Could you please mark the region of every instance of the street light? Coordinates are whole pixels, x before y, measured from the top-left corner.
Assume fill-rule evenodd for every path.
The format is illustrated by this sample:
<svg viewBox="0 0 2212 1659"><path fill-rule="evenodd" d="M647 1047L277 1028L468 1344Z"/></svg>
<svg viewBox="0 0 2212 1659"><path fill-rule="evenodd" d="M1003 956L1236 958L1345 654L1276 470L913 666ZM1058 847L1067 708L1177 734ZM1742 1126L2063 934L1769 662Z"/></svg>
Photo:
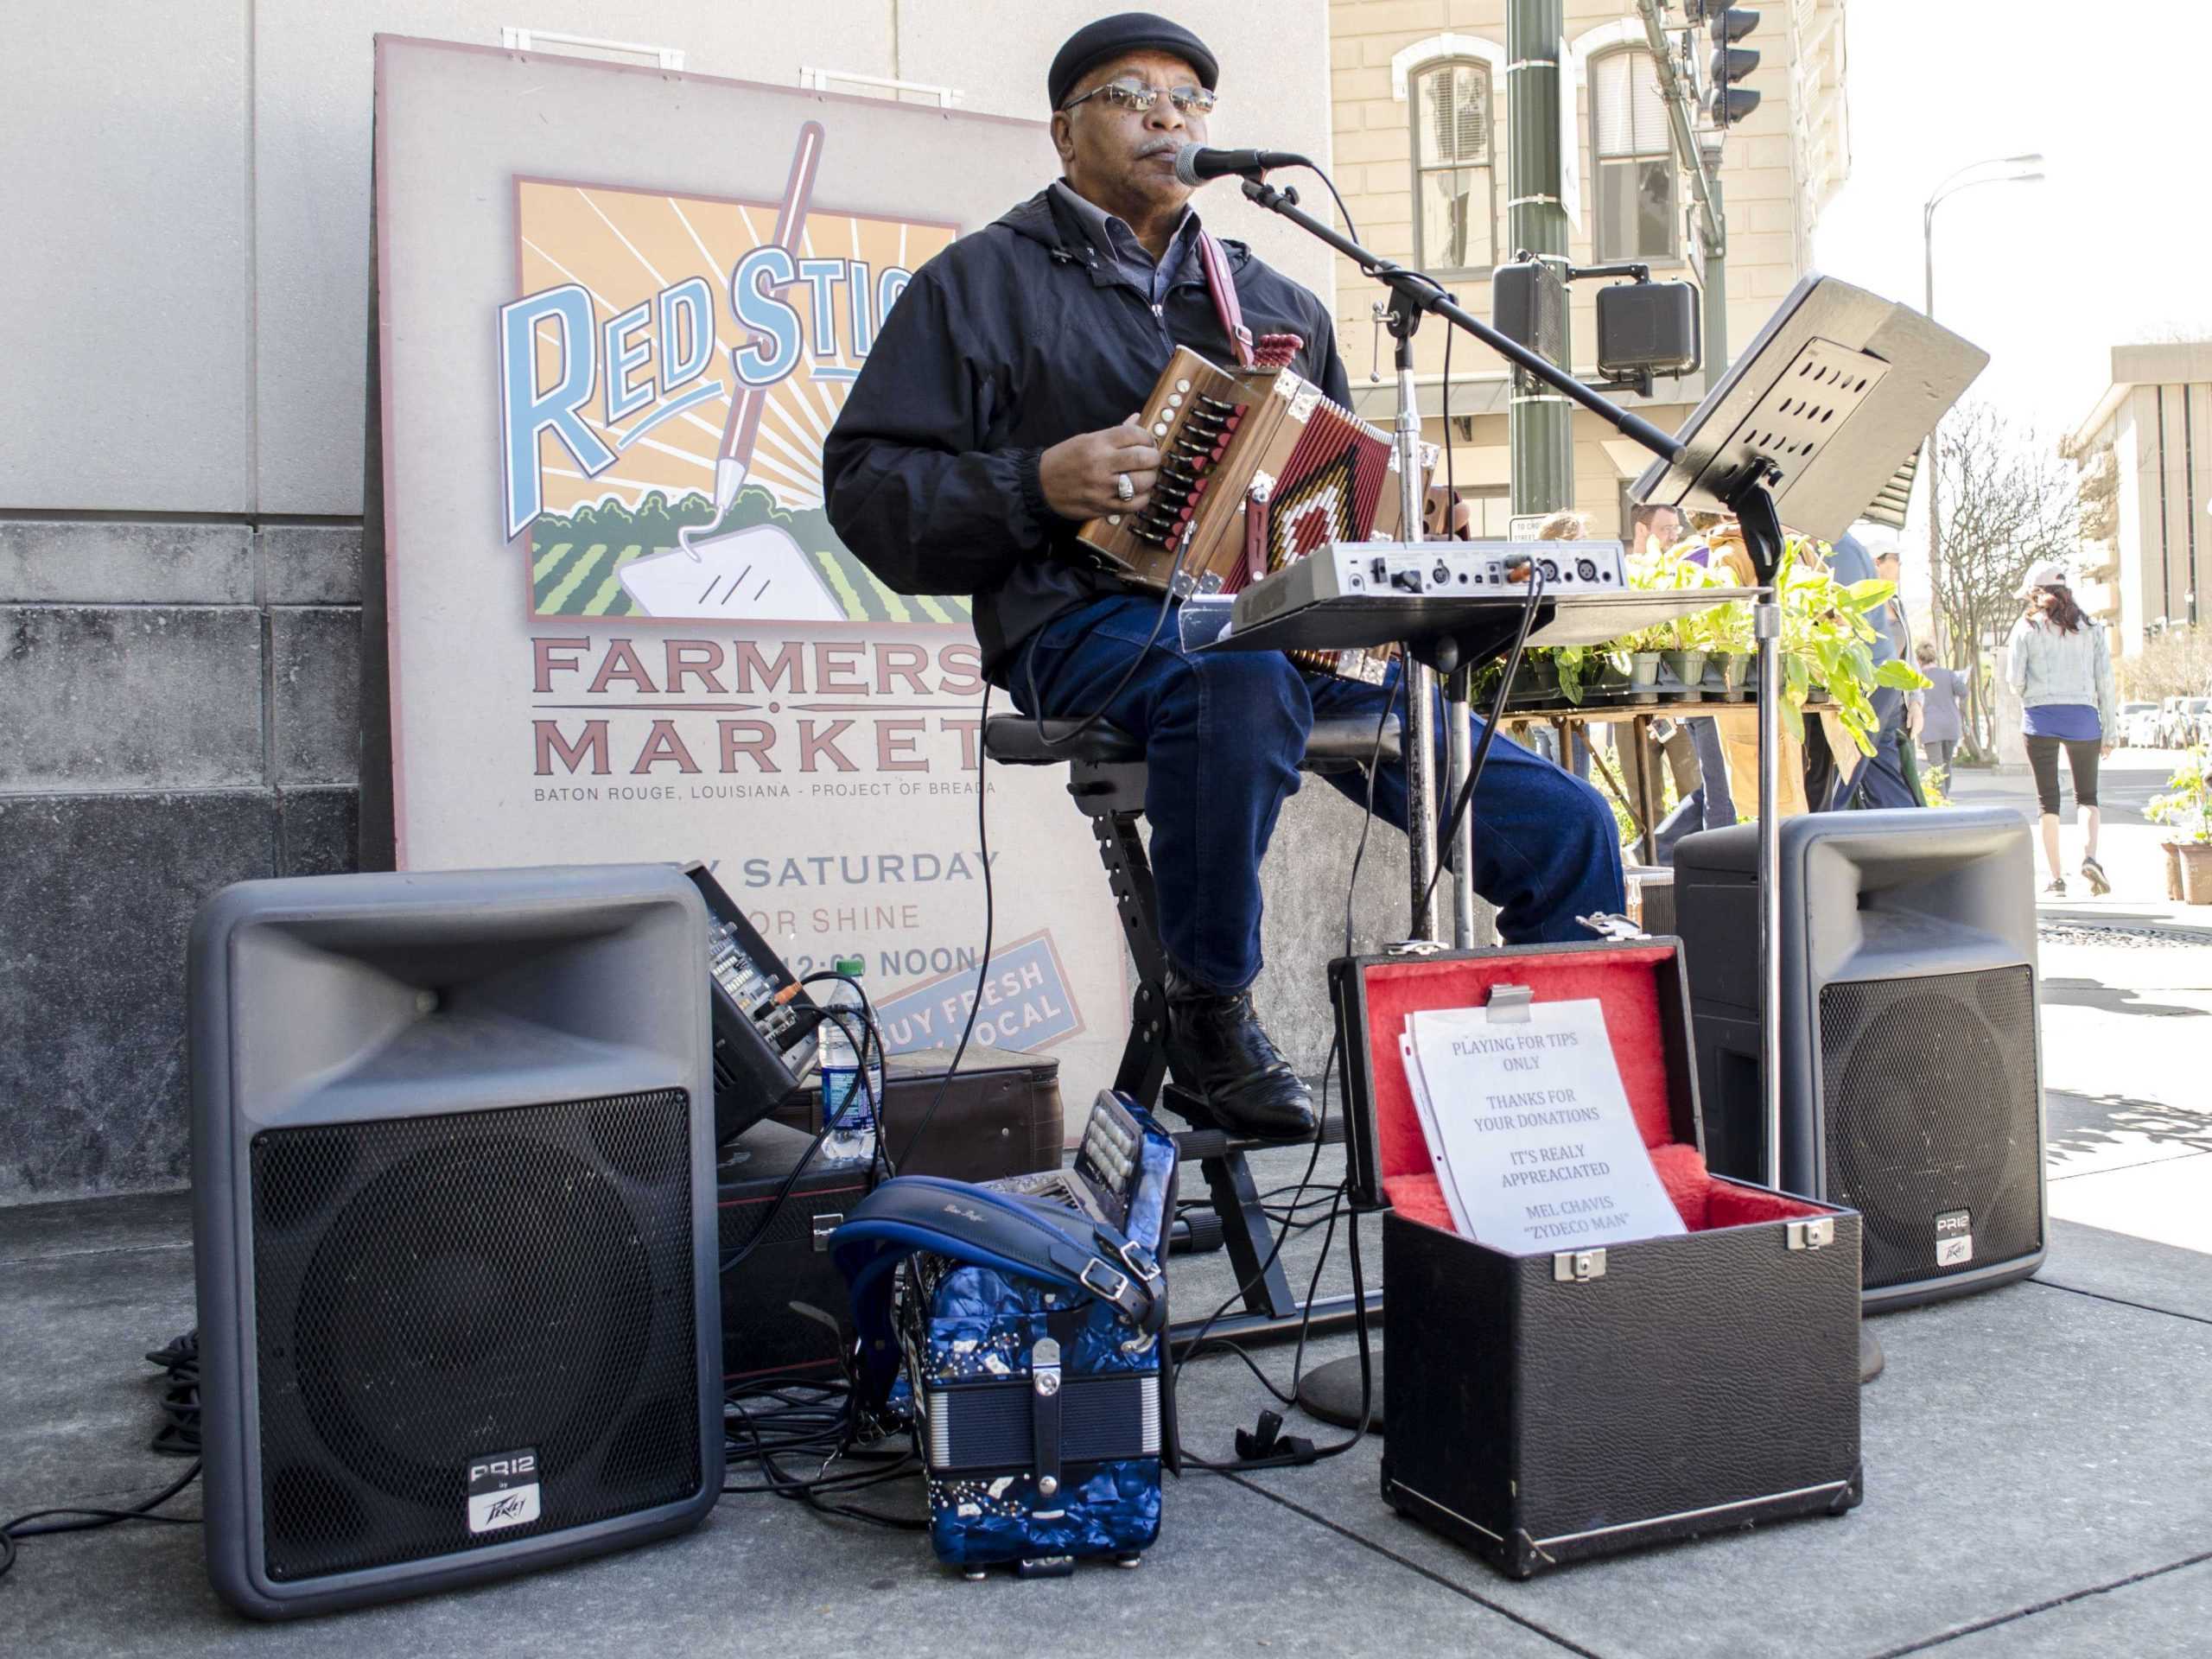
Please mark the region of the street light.
<svg viewBox="0 0 2212 1659"><path fill-rule="evenodd" d="M1924 315L1933 321L1933 276L1932 235L1935 209L1949 196L1981 184L2033 182L2044 179L2044 156L2038 152L2004 157L1983 159L1957 169L1938 185L1923 205ZM1948 662L1941 594L1941 552L1939 422L1926 441L1925 469L1928 474L1929 499L1929 557L1931 627L1939 660ZM1986 167L2009 170L1980 174Z"/></svg>

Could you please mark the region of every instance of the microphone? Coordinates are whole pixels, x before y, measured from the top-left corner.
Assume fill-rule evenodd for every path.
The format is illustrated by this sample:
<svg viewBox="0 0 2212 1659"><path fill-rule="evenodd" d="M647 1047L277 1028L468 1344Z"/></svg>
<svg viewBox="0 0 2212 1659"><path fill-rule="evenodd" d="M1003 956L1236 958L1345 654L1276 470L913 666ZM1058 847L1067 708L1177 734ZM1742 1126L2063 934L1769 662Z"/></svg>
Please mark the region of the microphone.
<svg viewBox="0 0 2212 1659"><path fill-rule="evenodd" d="M1247 149L1221 149L1187 144L1177 152L1174 168L1178 180L1192 187L1217 177L1239 175L1248 175L1274 168L1312 166L1307 158L1295 153Z"/></svg>

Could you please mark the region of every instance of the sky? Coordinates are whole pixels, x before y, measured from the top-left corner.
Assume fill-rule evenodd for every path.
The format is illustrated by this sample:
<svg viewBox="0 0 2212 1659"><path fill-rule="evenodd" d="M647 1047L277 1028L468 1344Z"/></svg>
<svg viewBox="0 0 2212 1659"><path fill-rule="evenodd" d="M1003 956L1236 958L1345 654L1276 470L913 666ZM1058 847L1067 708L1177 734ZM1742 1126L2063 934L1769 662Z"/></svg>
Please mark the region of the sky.
<svg viewBox="0 0 2212 1659"><path fill-rule="evenodd" d="M1993 403L2017 426L2053 446L2085 420L2108 384L2113 345L2212 334L2212 0L1846 0L1850 175L1815 229L1815 268L1903 302L1923 303L1922 207L1948 175L1980 159L2041 152L2044 181L1978 186L1948 197L1936 211L1934 315L1990 353L1991 361L1965 397ZM1904 537L1901 585L1909 612L1927 611L1925 486L1916 489Z"/></svg>
<svg viewBox="0 0 2212 1659"><path fill-rule="evenodd" d="M1922 204L1952 170L1986 157L2041 151L2045 181L1973 188L1947 200L1935 214L1935 316L1991 353L1992 361L1967 397L1986 398L2054 442L2084 420L2108 382L2112 345L2212 331L2212 0L1848 0L1846 12L1851 167L1848 181L1823 213L1814 238L1817 269L1916 306L1923 296Z"/></svg>

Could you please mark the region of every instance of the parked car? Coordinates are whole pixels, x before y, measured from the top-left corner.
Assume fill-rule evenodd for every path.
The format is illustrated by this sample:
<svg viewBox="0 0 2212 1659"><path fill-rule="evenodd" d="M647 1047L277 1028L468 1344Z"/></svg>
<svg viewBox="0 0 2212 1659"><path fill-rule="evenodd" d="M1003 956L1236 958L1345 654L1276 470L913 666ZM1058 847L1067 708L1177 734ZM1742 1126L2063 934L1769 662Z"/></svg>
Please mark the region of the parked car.
<svg viewBox="0 0 2212 1659"><path fill-rule="evenodd" d="M2212 699L2196 697L2185 699L2176 725L2179 734L2177 747L2190 747L2212 741Z"/></svg>
<svg viewBox="0 0 2212 1659"><path fill-rule="evenodd" d="M2158 742L2158 706L2156 702L2138 701L2121 704L2118 715L2118 735L2121 743L2129 747L2155 747Z"/></svg>
<svg viewBox="0 0 2212 1659"><path fill-rule="evenodd" d="M2179 696L2168 696L2162 701L2159 709L2157 741L2159 747L2183 747L2187 742L2182 722L2182 706L2188 700Z"/></svg>

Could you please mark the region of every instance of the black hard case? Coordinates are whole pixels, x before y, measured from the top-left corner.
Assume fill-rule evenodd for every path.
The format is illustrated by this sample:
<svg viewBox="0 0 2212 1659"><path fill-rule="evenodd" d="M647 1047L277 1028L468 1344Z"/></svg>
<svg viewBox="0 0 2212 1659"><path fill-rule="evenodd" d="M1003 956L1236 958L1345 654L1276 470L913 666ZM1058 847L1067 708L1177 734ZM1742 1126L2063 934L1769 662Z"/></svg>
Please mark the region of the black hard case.
<svg viewBox="0 0 2212 1659"><path fill-rule="evenodd" d="M1638 1547L1793 1516L1845 1513L1862 1498L1858 1371L1859 1216L1847 1208L1808 1205L1834 1225L1826 1247L1791 1249L1790 1224L1774 1220L1607 1246L1602 1275L1575 1281L1573 1252L1516 1256L1391 1212L1383 1222L1386 1336L1384 1498L1401 1512L1456 1539L1512 1578ZM1370 977L1411 961L1504 963L1544 1001L1546 976L1577 957L1623 948L1604 942L1336 961L1331 967L1332 990L1348 1063L1348 1137L1356 1201L1382 1207L1368 1014ZM1679 940L1663 939L1667 957L1654 965L1673 1135L1703 1148Z"/></svg>
<svg viewBox="0 0 2212 1659"><path fill-rule="evenodd" d="M884 1123L903 1172L978 1182L1059 1166L1064 1162L1062 1109L1055 1058L971 1045L911 1155L907 1147L938 1094L950 1051L920 1051L887 1058ZM827 1235L868 1190L865 1168L825 1165L818 1154L802 1173L756 1248L722 1279L725 1380L793 1371L834 1376L838 1362L838 1339L823 1323L791 1309L794 1301L821 1310L849 1325L846 1287L827 1252ZM744 1246L818 1129L822 1099L818 1083L788 1098L774 1118L754 1124L724 1150L718 1173L721 1249L726 1256Z"/></svg>
<svg viewBox="0 0 2212 1659"><path fill-rule="evenodd" d="M793 1301L820 1310L845 1327L850 1325L846 1286L828 1253L828 1234L867 1193L868 1171L862 1166L825 1166L818 1156L807 1165L779 1208L776 1197L812 1145L812 1136L770 1120L754 1124L723 1151L718 1174L719 1238L724 1259L744 1249L766 1220L766 1230L745 1258L721 1275L724 1382L789 1372L835 1376L841 1347L836 1331L792 1308Z"/></svg>
<svg viewBox="0 0 2212 1659"><path fill-rule="evenodd" d="M891 1055L885 1063L885 1126L901 1172L979 1182L1060 1166L1065 1136L1056 1058L972 1044L960 1058L959 1069L938 1093L952 1052L931 1049ZM776 1122L812 1135L820 1128L821 1091L818 1081L788 1098L773 1116ZM907 1148L933 1102L938 1104L926 1132L910 1154Z"/></svg>

